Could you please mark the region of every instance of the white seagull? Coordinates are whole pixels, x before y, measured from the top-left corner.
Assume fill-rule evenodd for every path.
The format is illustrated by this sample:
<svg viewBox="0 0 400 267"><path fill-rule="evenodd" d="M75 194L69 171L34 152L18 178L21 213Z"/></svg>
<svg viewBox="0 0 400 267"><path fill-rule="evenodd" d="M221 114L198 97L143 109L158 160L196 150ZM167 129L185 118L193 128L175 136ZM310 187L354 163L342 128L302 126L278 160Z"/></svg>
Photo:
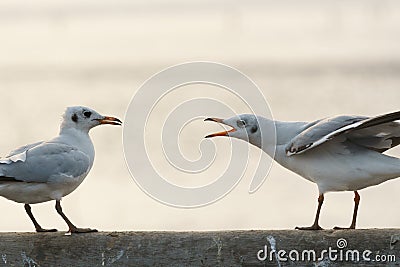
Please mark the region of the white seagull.
<svg viewBox="0 0 400 267"><path fill-rule="evenodd" d="M310 123L304 122L290 122L274 121L258 116L246 114L227 119L207 118L206 121L214 121L232 127L231 130L209 135L205 137L227 136L244 140L262 149L277 162L284 167L296 173L306 179L317 184L319 190L318 207L313 225L309 227L295 227L300 230L323 230L319 225L319 217L324 198L324 194L331 191L354 191L355 196L354 200L355 204L352 222L349 228L334 227L337 229L355 229L360 196L357 191L367 187L377 185L400 176L400 159L383 154L386 151L400 144L400 123L395 121L400 119L400 111L371 118L362 116L337 116L319 120ZM274 126L276 130L276 140L267 137L272 133L266 132Z"/></svg>
<svg viewBox="0 0 400 267"><path fill-rule="evenodd" d="M65 215L62 210L60 203L61 199L76 189L83 181L88 174L93 164L95 154L94 147L88 133L91 128L103 124L120 125L123 123L118 119L113 117L103 116L93 110L86 107L76 106L74 107L68 107L64 113L59 135L48 141L35 143L21 147L9 153L7 157L0 160L0 195L8 199L16 202L25 204L25 209L35 227L37 232L54 232L58 230L54 229L43 229L33 216L30 205L55 200L56 202L56 210L66 222L71 233L80 233L95 232L98 230L92 229L77 228Z"/></svg>

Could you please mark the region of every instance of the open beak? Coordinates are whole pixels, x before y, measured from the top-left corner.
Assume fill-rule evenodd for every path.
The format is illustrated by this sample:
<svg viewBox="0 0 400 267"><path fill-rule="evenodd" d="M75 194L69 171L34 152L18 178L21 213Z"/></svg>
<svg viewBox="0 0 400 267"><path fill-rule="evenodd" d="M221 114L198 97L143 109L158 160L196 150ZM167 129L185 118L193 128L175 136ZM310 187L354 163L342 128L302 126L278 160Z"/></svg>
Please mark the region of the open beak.
<svg viewBox="0 0 400 267"><path fill-rule="evenodd" d="M205 138L210 138L218 136L229 136L229 133L235 132L237 130L234 127L223 122L223 120L218 118L208 118L203 121L211 121L226 125L232 127L232 129L228 131L224 131L212 134L205 136Z"/></svg>
<svg viewBox="0 0 400 267"><path fill-rule="evenodd" d="M103 117L102 119L98 119L98 120L100 123L101 124L119 125L122 125L122 121L117 118L108 116Z"/></svg>

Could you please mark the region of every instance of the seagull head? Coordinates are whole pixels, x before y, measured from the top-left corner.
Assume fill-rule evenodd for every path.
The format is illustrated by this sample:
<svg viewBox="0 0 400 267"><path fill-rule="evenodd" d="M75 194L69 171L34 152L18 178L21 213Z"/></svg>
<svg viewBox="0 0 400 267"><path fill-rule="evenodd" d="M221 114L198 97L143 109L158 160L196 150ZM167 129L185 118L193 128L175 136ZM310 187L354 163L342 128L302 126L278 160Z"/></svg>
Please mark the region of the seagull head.
<svg viewBox="0 0 400 267"><path fill-rule="evenodd" d="M81 130L87 132L92 128L103 124L118 125L122 125L122 122L118 119L114 117L100 115L100 114L92 109L86 107L80 106L76 106L72 107L68 107L65 112L63 116L63 121L60 128L73 128Z"/></svg>
<svg viewBox="0 0 400 267"><path fill-rule="evenodd" d="M228 119L210 118L205 119L205 121L211 121L215 122L231 127L231 129L224 131L208 135L204 138L210 138L220 136L224 136L236 138L249 142L253 144L258 145L260 141L261 137L260 129L257 116L250 114L243 114Z"/></svg>

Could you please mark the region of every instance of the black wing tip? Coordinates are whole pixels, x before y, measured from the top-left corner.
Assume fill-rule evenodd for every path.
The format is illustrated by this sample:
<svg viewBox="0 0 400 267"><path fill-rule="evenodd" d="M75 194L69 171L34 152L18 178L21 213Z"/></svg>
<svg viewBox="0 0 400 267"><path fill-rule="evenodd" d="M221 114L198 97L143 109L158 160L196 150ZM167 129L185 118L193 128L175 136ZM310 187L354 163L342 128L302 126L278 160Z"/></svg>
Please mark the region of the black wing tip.
<svg viewBox="0 0 400 267"><path fill-rule="evenodd" d="M400 120L400 111L397 111L393 112L381 115L368 119L360 125L354 129L358 130L375 126L382 124L389 123L395 121Z"/></svg>
<svg viewBox="0 0 400 267"><path fill-rule="evenodd" d="M23 181L15 179L14 177L0 176L0 183L3 182L23 182Z"/></svg>

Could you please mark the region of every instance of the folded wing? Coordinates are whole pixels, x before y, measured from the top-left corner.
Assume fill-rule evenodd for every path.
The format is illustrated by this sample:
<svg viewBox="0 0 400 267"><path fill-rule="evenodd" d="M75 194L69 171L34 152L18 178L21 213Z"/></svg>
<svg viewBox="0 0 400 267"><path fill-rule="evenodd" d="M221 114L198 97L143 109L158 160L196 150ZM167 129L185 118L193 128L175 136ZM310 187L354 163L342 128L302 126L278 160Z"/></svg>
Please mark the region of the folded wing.
<svg viewBox="0 0 400 267"><path fill-rule="evenodd" d="M291 141L286 148L287 154L289 156L303 153L333 139L340 138L344 141L349 141L355 144L381 153L391 148L400 144L400 123L394 121L400 120L400 112L395 112L371 118L359 116L338 116L321 120L315 123L312 123L296 136Z"/></svg>
<svg viewBox="0 0 400 267"><path fill-rule="evenodd" d="M4 159L0 159L0 164L9 164L13 162L24 161L26 160L26 151L35 147L43 143L43 141L39 142L23 146L16 149L10 152Z"/></svg>
<svg viewBox="0 0 400 267"><path fill-rule="evenodd" d="M36 182L41 183L46 182L50 182L54 179L61 176L73 178L78 177L88 172L90 167L90 160L88 156L74 147L58 143L36 143L36 145L28 146L25 147L26 149L21 148L10 153L9 157L2 160L0 160L0 184L5 181Z"/></svg>

